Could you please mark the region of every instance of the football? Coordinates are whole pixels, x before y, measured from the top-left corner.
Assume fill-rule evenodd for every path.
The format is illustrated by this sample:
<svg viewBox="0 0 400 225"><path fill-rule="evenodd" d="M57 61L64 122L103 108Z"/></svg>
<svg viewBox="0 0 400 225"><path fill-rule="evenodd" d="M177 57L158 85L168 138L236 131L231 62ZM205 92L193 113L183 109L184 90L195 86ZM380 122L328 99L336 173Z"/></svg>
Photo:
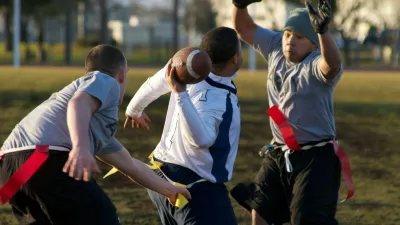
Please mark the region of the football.
<svg viewBox="0 0 400 225"><path fill-rule="evenodd" d="M195 84L199 82L204 80L209 74L211 72L212 64L211 60L208 54L205 52L193 47L187 47L179 50L173 57L171 66L175 67L176 73L176 77L177 81L183 84Z"/></svg>

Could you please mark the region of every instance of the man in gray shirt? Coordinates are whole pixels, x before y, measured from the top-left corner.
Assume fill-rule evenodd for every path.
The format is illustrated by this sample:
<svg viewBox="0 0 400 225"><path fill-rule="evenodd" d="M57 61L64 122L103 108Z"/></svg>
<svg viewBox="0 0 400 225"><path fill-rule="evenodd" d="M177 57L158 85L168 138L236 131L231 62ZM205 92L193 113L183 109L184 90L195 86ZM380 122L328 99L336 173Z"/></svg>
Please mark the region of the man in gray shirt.
<svg viewBox="0 0 400 225"><path fill-rule="evenodd" d="M122 52L118 49L110 45L100 45L93 48L88 54L85 63L86 74L71 83L53 95L37 107L18 123L2 146L0 152L0 199L3 204L8 201L12 207L14 213L20 224L39 224L43 225L52 224L81 225L119 224L116 209L108 197L91 177L92 172L100 172L95 160L95 156L106 163L116 168L131 179L148 188L168 197L171 202L175 202L178 192L190 199L190 193L184 188L175 186L156 175L143 163L131 157L129 153L115 137L118 120L118 107L122 102L127 81L127 62ZM24 179L32 170L36 170L32 176L23 182L18 181ZM15 186L16 183L23 183L19 186ZM42 157L46 153L47 157ZM38 163L43 160L43 164Z"/></svg>
<svg viewBox="0 0 400 225"><path fill-rule="evenodd" d="M247 182L239 184L231 190L231 194L243 207L252 212L253 224L272 224L277 225L289 222L293 225L322 225L333 225L337 224L335 217L341 174L340 162L336 156L333 143L336 135L333 108L333 91L342 74L342 65L339 51L332 37L328 32L328 28L332 15L331 7L328 1L320 0L317 11L307 2L307 8L299 8L292 11L287 21L283 32L276 32L259 27L250 17L246 7L250 4L261 0L233 0L234 5L233 18L234 27L241 39L257 50L268 63L268 79L267 83L269 103L270 107L277 107L289 124L298 143L297 149L291 148L281 132L279 125L271 118L270 125L274 139L268 147L260 169L254 182Z"/></svg>

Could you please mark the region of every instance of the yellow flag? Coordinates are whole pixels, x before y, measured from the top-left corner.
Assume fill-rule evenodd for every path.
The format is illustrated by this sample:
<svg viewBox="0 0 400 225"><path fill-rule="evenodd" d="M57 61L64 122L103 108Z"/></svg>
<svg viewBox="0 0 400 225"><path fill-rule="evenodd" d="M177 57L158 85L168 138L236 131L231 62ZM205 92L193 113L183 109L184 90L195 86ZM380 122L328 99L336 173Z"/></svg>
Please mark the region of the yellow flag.
<svg viewBox="0 0 400 225"><path fill-rule="evenodd" d="M118 168L117 170L115 167L111 169L103 178L104 179L107 177L112 175L118 172Z"/></svg>
<svg viewBox="0 0 400 225"><path fill-rule="evenodd" d="M188 202L188 200L182 195L180 194L179 193L175 203L175 207L181 208L185 206ZM154 153L150 154L149 158L151 161L151 165L148 165L150 169L160 169L160 168L162 165L162 163L157 161L152 160L152 156L153 154ZM118 172L118 169L114 167L102 178L104 179ZM177 182L173 182L174 185L177 186L186 187L186 185L181 184Z"/></svg>
<svg viewBox="0 0 400 225"><path fill-rule="evenodd" d="M175 207L182 208L188 203L188 200L182 195L180 194L179 193L175 203ZM177 182L173 182L174 185L177 186L186 187L186 185L181 184Z"/></svg>

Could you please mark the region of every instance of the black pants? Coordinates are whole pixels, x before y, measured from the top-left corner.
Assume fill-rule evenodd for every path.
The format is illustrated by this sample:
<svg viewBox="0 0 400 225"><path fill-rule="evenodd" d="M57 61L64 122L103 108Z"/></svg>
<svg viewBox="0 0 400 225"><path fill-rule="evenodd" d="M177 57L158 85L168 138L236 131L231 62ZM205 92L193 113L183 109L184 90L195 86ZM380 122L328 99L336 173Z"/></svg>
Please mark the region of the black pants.
<svg viewBox="0 0 400 225"><path fill-rule="evenodd" d="M254 182L240 183L231 190L231 195L238 203L249 211L254 210L269 224L277 225L289 222L293 225L338 225L335 217L340 185L341 173L340 161L336 155L332 144L328 144L322 147L315 147L309 150L299 152L295 151L289 156L293 169L292 173L287 172L285 164L284 152L279 149L272 150L264 157L261 167L256 177Z"/></svg>
<svg viewBox="0 0 400 225"><path fill-rule="evenodd" d="M93 179L91 182L77 181L61 171L68 158L68 152L50 151L49 157L46 161L24 186L9 201L13 212L18 221L22 225L48 225L52 224L57 225L119 225L119 220L114 206L108 197ZM33 151L22 151L4 155L0 162L0 186L4 185L10 177L25 161L31 155Z"/></svg>
<svg viewBox="0 0 400 225"><path fill-rule="evenodd" d="M157 208L163 225L238 225L227 189L224 184L213 183L206 181L203 182L195 183L194 185L188 188L191 194L192 199L183 208L178 208L169 203L166 197L149 189L148 191L150 198ZM202 178L189 169L178 165L167 163L163 163L161 169L166 176L175 182L187 185L201 179ZM156 170L155 172L160 176L164 178L163 174Z"/></svg>

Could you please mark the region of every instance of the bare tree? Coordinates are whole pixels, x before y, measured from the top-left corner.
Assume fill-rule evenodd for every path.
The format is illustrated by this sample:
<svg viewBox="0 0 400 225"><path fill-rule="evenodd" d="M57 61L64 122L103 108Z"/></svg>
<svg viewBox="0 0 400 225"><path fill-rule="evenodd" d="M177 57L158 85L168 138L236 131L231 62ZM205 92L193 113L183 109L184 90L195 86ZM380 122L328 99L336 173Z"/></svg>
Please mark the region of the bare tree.
<svg viewBox="0 0 400 225"><path fill-rule="evenodd" d="M71 1L65 1L65 46L65 62L67 65L71 64L72 52L72 16L73 6Z"/></svg>
<svg viewBox="0 0 400 225"><path fill-rule="evenodd" d="M179 0L173 0L173 52L177 52L179 47L179 17L178 13L179 7Z"/></svg>
<svg viewBox="0 0 400 225"><path fill-rule="evenodd" d="M11 52L12 50L12 34L11 30L12 20L12 14L11 11L13 10L8 7L4 7L2 11L3 11L2 16L3 14L3 30L4 36L5 48L7 52Z"/></svg>
<svg viewBox="0 0 400 225"><path fill-rule="evenodd" d="M351 65L352 63L350 52L351 52L351 40L356 34L356 27L360 21L364 21L364 19L360 13L360 11L365 5L367 1L361 0L336 0L336 4L337 10L334 16L333 24L332 22L331 26L339 32L341 36L343 41L344 59L346 65Z"/></svg>
<svg viewBox="0 0 400 225"><path fill-rule="evenodd" d="M107 0L98 0L100 12L100 43L108 43L108 13Z"/></svg>

